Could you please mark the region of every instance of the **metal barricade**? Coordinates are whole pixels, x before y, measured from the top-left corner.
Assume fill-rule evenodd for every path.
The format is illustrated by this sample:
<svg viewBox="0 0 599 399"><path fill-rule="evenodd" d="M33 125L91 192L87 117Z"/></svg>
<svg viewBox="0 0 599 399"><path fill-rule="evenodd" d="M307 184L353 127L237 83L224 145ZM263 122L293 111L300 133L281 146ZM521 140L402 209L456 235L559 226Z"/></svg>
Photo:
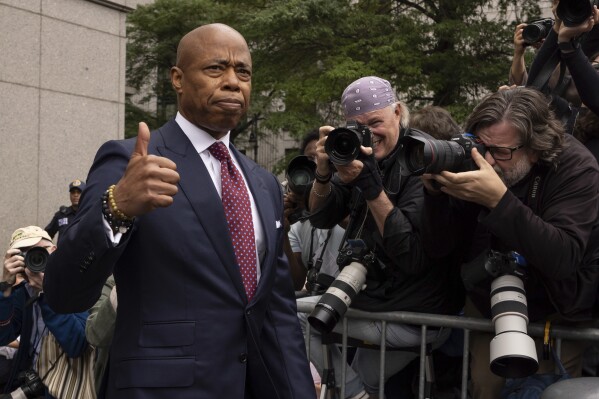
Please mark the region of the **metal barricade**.
<svg viewBox="0 0 599 399"><path fill-rule="evenodd" d="M342 377L341 386L341 399L345 393L345 377L347 365L347 344L348 332L347 319L360 319L382 321L382 331L380 343L380 368L379 391L384 392L385 347L387 323L396 323L418 325L422 328L420 351L419 399L424 399L426 336L427 327L446 327L454 329L460 329L464 331L462 363L461 398L466 399L467 395L469 349L470 331L480 331L494 333L494 326L490 320L478 318L398 311L390 312L368 312L349 308L342 320L342 366L341 373ZM561 343L563 339L570 340L582 340L599 342L599 328L580 328L564 327L557 325L552 325L551 332L551 337L555 339L557 355L561 353ZM528 334L534 337L543 337L545 324L531 323L528 327ZM315 303L297 301L298 312L309 313L313 310ZM307 329L307 335L309 336L311 327L308 322ZM308 353L310 348L308 339Z"/></svg>

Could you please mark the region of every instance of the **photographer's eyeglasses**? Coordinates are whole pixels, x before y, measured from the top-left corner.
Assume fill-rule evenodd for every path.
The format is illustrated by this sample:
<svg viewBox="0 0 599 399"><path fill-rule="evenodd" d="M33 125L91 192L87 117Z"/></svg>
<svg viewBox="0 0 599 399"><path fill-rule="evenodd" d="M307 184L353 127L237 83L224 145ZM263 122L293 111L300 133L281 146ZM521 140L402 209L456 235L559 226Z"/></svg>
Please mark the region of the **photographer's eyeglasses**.
<svg viewBox="0 0 599 399"><path fill-rule="evenodd" d="M497 161L506 161L511 160L514 152L524 147L524 144L513 147L491 146L485 146L486 150L490 152L492 157Z"/></svg>

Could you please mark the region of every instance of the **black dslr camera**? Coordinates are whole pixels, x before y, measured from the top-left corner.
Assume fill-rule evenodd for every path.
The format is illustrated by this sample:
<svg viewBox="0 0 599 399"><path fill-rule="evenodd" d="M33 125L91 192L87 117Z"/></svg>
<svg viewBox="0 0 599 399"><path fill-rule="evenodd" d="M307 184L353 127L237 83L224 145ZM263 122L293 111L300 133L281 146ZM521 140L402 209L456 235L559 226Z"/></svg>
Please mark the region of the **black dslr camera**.
<svg viewBox="0 0 599 399"><path fill-rule="evenodd" d="M553 19L549 18L545 18L526 23L528 24L523 28L522 35L525 45L531 45L540 42L547 37L554 23Z"/></svg>
<svg viewBox="0 0 599 399"><path fill-rule="evenodd" d="M598 5L598 0L560 0L556 9L556 13L566 27L572 27L580 25L588 19L593 13L593 6Z"/></svg>
<svg viewBox="0 0 599 399"><path fill-rule="evenodd" d="M293 158L288 165L285 172L287 184L287 188L292 192L302 197L306 192L308 187L310 187L315 178L316 164L305 155L300 155Z"/></svg>
<svg viewBox="0 0 599 399"><path fill-rule="evenodd" d="M21 385L11 393L0 395L0 399L24 398L29 399L44 396L44 386L42 380L34 370L26 370L21 372L17 375L16 380Z"/></svg>
<svg viewBox="0 0 599 399"><path fill-rule="evenodd" d="M25 251L21 251L19 255L24 257L24 261L25 265L30 271L35 272L44 272L48 261L49 254L46 248L40 247L33 247Z"/></svg>
<svg viewBox="0 0 599 399"><path fill-rule="evenodd" d="M344 165L348 164L357 158L361 152L360 146L368 147L372 147L372 134L369 128L354 121L348 121L346 127L338 127L329 133L325 143L325 150L333 164L338 165Z"/></svg>
<svg viewBox="0 0 599 399"><path fill-rule="evenodd" d="M421 175L425 173L438 173L442 171L459 172L472 170L476 170L477 168L471 157L471 152L472 148L476 148L483 156L485 152L485 148L483 144L477 142L472 134L468 133L453 136L450 140L437 140L428 134L419 136L413 135L407 135L400 138L399 141L400 145L398 153L398 160L402 168L402 175Z"/></svg>

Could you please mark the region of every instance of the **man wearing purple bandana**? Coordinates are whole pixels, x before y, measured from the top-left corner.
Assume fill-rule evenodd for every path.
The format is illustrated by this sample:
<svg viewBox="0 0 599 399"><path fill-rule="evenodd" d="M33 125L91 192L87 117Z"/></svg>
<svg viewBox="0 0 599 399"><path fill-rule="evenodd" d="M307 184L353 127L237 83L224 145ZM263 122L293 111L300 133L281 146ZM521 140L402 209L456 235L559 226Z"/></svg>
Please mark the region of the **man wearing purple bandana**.
<svg viewBox="0 0 599 399"><path fill-rule="evenodd" d="M360 238L376 256L378 261L367 269L366 286L351 303L351 307L372 312L405 311L445 314L457 314L463 303L462 292L456 293L451 284L450 271L441 264L434 264L423 254L420 241L421 208L423 203L423 187L419 177L401 176L401 167L396 157L399 137L408 134L419 134L408 129L409 110L403 102L397 100L393 89L388 81L373 75L356 80L345 89L341 98L346 120L357 122L368 127L372 133L372 147L362 147L358 158L345 165L332 165L325 149L326 136L335 128L328 126L321 127L316 156L317 168L316 178L310 193L311 223L318 228L332 228L350 215L347 239ZM347 398L361 398L378 397L379 351L359 348L347 373L345 390ZM387 328L387 345L391 347L414 347L420 344L420 327L388 323ZM349 336L370 342L380 342L381 323L365 320L349 319ZM392 351L386 353L385 380L403 368L418 355L408 351ZM318 370L322 372L322 352L319 333L313 328L310 335L310 358ZM450 330L429 328L426 341L438 348L447 338ZM337 382L341 381L341 355L334 345L331 349ZM341 322L332 331L341 332Z"/></svg>

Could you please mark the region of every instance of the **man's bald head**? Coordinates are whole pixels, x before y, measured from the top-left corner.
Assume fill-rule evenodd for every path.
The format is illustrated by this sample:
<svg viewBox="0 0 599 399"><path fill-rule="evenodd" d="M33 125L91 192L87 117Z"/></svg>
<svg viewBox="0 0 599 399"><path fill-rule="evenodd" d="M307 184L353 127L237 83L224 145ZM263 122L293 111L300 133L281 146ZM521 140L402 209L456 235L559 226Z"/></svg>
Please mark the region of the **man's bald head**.
<svg viewBox="0 0 599 399"><path fill-rule="evenodd" d="M177 49L176 66L184 70L191 58L197 51L202 51L202 45L206 44L219 37L236 38L247 48L247 44L243 36L238 31L227 25L220 23L213 23L211 24L203 25L187 33L180 41Z"/></svg>

